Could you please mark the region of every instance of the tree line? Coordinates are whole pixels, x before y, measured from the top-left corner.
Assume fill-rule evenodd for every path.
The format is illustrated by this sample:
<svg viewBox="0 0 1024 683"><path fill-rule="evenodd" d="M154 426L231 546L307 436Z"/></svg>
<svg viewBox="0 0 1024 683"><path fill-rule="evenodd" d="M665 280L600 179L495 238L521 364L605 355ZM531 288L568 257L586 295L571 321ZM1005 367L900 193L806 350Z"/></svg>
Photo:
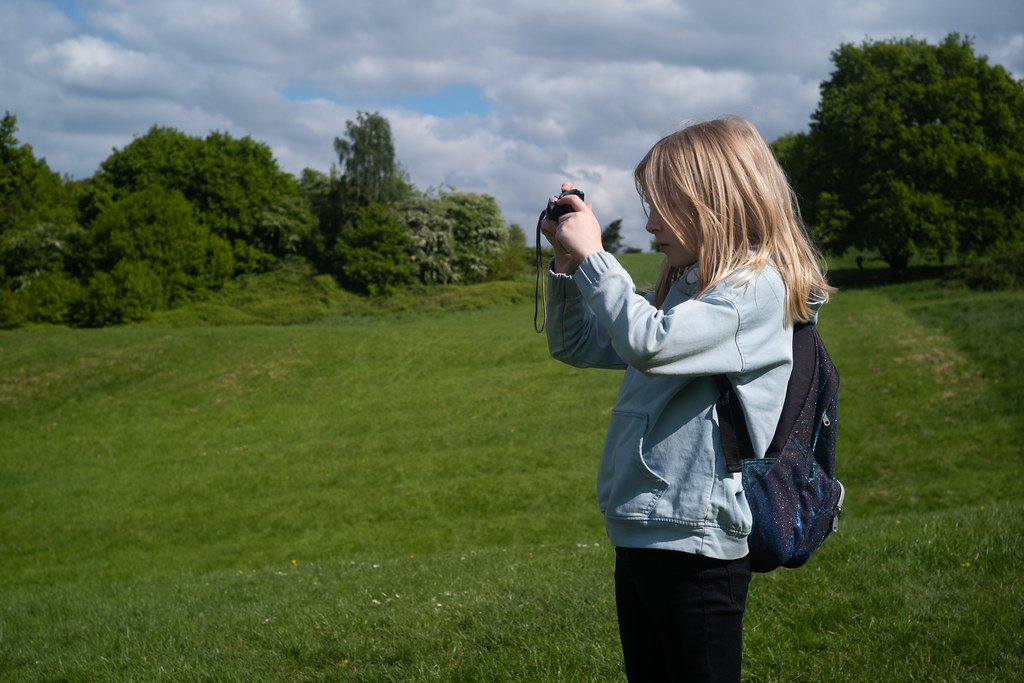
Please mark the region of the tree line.
<svg viewBox="0 0 1024 683"><path fill-rule="evenodd" d="M9 328L32 321L97 327L144 319L158 310L206 298L233 276L269 270L285 257L304 257L349 290L369 295L384 295L410 283L467 283L516 273L526 239L520 228L506 225L494 197L447 188L419 192L395 158L389 122L378 114L361 113L334 142L339 162L326 173L307 168L296 178L281 170L266 144L220 132L200 138L157 125L105 159L92 177L79 181L58 175L15 138L17 119L8 111L0 124L0 323Z"/></svg>
<svg viewBox="0 0 1024 683"><path fill-rule="evenodd" d="M157 125L103 161L94 176L78 181L60 176L15 137L17 119L8 111L0 126L0 326L13 327L29 322L98 326L144 319L156 310L203 299L236 275L265 271L287 257L303 257L351 291L383 296L411 283L464 283L519 274L525 237L518 225L506 226L494 197L447 188L419 191L396 159L389 122L380 115L360 112L333 145L339 161L327 173L307 168L296 178L280 169L266 144L216 131L201 139ZM974 51L972 41L953 32L937 45L910 38L842 45L830 55L835 69L821 85L821 98L807 132L784 135L771 145L793 182L808 225L828 253L840 255L850 248L877 251L898 275L915 256L972 258L1021 247L1024 236L1024 83ZM603 237L609 251L621 249L621 219L606 226Z"/></svg>

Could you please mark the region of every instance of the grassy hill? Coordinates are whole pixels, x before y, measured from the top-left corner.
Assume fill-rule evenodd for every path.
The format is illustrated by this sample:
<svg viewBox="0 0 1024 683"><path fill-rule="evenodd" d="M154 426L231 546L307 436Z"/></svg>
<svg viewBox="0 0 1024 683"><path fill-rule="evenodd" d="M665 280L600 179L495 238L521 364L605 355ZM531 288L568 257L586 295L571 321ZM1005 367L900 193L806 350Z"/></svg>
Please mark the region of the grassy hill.
<svg viewBox="0 0 1024 683"><path fill-rule="evenodd" d="M608 681L622 679L611 586L612 556L594 500L596 462L620 373L571 369L548 358L543 338L532 331L532 281L447 290L391 302L371 315L330 285L295 274L275 283L253 282L199 307L169 313L146 326L90 330L46 328L0 333L0 558L0 679L5 681L94 680ZM849 490L842 527L802 569L755 576L747 609L744 671L746 680L1012 680L1024 664L1021 639L1024 491L1022 480L1024 293L941 289L934 279L882 285L874 273L839 267L835 274L846 286L825 309L819 325L841 374L840 475ZM654 277L655 255L623 258L640 281Z"/></svg>

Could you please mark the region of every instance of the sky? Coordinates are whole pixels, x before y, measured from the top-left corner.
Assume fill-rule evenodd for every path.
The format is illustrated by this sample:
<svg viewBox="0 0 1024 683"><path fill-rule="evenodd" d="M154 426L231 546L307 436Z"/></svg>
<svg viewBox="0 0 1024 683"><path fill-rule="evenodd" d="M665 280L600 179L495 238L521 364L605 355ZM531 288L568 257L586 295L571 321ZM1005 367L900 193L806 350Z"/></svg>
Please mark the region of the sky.
<svg viewBox="0 0 1024 683"><path fill-rule="evenodd" d="M769 142L786 133L806 130L832 68L830 54L842 44L913 37L936 44L952 31L973 39L975 52L1024 78L1024 3L1020 0L586 0L496 2L449 0L0 0L0 109L18 117L17 138L57 172L79 178L91 177L105 158L157 124L201 138L216 130L268 144L282 169L297 176L307 167L327 173L337 160L332 143L361 112L377 112L390 121L397 158L419 190L448 187L495 196L507 222L520 224L532 245L537 216L565 179L584 190L602 225L621 218L626 244L648 249L643 211L632 181L632 168L657 140L689 121L736 114L750 119Z"/></svg>

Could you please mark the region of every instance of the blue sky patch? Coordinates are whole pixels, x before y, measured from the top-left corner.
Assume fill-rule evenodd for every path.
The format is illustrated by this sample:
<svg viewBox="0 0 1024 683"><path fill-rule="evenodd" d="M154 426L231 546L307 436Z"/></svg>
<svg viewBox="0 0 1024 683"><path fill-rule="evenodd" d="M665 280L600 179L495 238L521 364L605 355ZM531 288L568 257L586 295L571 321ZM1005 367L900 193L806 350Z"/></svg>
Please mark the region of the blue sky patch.
<svg viewBox="0 0 1024 683"><path fill-rule="evenodd" d="M390 107L400 107L413 111L442 118L455 118L467 115L485 116L492 110L492 104L483 98L481 88L468 85L452 85L430 94L420 94L377 101L376 105L381 108ZM317 99L325 99L331 101L339 100L326 90L311 83L297 81L285 87L277 88L279 92L290 101L307 101Z"/></svg>
<svg viewBox="0 0 1024 683"><path fill-rule="evenodd" d="M413 95L398 99L398 103L405 108L425 114L446 118L454 118L468 114L484 116L491 111L492 105L482 97L482 90L477 87L466 85L451 85L436 93L425 95Z"/></svg>
<svg viewBox="0 0 1024 683"><path fill-rule="evenodd" d="M73 21L79 24L84 23L82 15L76 0L50 0L56 9L64 14Z"/></svg>

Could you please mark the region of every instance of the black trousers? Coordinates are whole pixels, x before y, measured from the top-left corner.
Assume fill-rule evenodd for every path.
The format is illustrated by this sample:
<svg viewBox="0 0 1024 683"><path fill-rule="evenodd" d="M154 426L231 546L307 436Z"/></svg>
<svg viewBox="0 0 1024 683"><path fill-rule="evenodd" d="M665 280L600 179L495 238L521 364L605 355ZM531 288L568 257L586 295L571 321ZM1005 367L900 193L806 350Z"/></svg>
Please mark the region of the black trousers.
<svg viewBox="0 0 1024 683"><path fill-rule="evenodd" d="M748 559L725 561L673 551L652 549L616 548L615 584L618 619L627 677L631 683L697 681L740 681L742 655L742 622L751 574Z"/></svg>

